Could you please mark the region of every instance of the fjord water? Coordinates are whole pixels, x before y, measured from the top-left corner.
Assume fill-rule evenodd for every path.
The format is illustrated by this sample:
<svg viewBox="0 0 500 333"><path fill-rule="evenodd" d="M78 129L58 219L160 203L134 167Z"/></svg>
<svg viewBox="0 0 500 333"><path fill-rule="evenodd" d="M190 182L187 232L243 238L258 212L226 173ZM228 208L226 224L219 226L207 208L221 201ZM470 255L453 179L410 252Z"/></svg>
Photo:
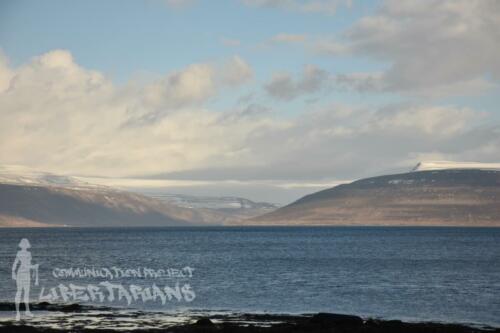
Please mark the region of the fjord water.
<svg viewBox="0 0 500 333"><path fill-rule="evenodd" d="M37 299L42 285L47 289L61 283L98 284L102 279L70 279L54 278L53 272L55 268L102 267L138 268L143 267L154 269L190 267L194 269L193 277L187 280L196 294L193 302L133 302L132 307L158 311L185 311L191 309L222 310L245 312L306 313L324 311L394 319L472 323L500 326L500 228L458 228L290 227L203 227L199 228L63 229L0 229L0 301L13 302L16 286L11 277L11 269L20 239L29 238L33 262L40 265L39 273L40 285L32 288L31 299ZM152 281L130 277L119 280L123 285L174 285L176 280L165 278ZM126 306L125 302L115 302L111 305Z"/></svg>

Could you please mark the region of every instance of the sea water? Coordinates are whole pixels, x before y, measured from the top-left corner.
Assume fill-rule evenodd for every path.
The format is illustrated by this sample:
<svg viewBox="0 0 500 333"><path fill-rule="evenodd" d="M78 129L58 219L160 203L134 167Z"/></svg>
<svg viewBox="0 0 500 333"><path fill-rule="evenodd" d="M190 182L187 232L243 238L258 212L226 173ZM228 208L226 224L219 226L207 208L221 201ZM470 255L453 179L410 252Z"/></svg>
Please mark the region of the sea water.
<svg viewBox="0 0 500 333"><path fill-rule="evenodd" d="M32 274L30 296L32 301L48 300L53 302L84 303L166 312L197 310L247 312L293 313L334 312L393 319L485 324L500 327L500 228L325 227L195 227L189 228L118 228L86 229L80 228L0 229L0 301L13 303L17 285L12 278L12 268L21 238L27 238L31 244L32 264L38 264L39 286L34 285L35 278ZM89 288L95 288L92 300Z"/></svg>

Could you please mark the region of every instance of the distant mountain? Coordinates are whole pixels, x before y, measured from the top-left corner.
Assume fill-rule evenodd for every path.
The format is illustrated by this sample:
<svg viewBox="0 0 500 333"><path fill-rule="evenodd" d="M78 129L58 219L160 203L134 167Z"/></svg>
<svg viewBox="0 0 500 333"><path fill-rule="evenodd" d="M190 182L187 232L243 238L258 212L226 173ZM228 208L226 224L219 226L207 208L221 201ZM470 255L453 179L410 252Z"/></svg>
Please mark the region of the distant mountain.
<svg viewBox="0 0 500 333"><path fill-rule="evenodd" d="M239 220L257 216L276 210L279 206L273 203L261 202L255 202L245 198L237 197L230 197L226 196L222 197L212 196L198 196L175 194L166 193L144 192L144 194L181 207L215 212L224 216L225 217L222 223L226 223L236 222L232 220Z"/></svg>
<svg viewBox="0 0 500 333"><path fill-rule="evenodd" d="M228 217L215 212L181 207L157 199L134 193L121 191L108 187L95 185L80 181L76 178L35 171L25 168L0 166L0 227L66 226L93 227L126 226L174 226L201 224L219 224Z"/></svg>
<svg viewBox="0 0 500 333"><path fill-rule="evenodd" d="M114 226L150 226L238 224L245 219L268 213L278 207L272 204L253 201L237 197L222 197L194 196L159 193L138 193L123 191L110 187L92 184L77 177L59 175L43 172L20 166L5 166L0 166L0 227L72 226L91 226L95 227Z"/></svg>
<svg viewBox="0 0 500 333"><path fill-rule="evenodd" d="M500 226L500 171L457 166L457 168L421 171L367 178L311 194L273 212L248 220L247 224L280 225L304 224L309 225L394 225L487 226Z"/></svg>

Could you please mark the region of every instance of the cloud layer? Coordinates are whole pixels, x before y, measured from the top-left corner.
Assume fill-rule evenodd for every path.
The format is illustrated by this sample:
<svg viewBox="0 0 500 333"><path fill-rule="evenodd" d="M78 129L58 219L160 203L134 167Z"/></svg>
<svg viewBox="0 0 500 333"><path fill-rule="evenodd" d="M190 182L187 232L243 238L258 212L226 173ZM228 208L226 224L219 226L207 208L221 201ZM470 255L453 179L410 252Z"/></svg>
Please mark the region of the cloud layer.
<svg viewBox="0 0 500 333"><path fill-rule="evenodd" d="M205 102L228 85L242 82L251 77L251 67L238 57L228 60L229 66L218 67L208 64L194 64L152 82L115 86L102 73L80 67L68 51L56 50L35 58L19 68L9 68L4 59L1 66L3 89L0 94L0 152L2 163L27 165L54 172L115 177L157 175L168 178L219 180L296 180L349 179L394 166L403 167L429 156L434 158L493 161L499 156L500 138L498 125L482 126L487 116L468 108L449 106L411 105L393 105L379 110L336 105L308 111L296 117L280 117L273 114L267 107L252 103L230 111L218 112L206 109ZM277 97L288 99L301 93L316 90L324 74L314 67L305 67L303 75L295 80L288 77L276 79L266 88Z"/></svg>

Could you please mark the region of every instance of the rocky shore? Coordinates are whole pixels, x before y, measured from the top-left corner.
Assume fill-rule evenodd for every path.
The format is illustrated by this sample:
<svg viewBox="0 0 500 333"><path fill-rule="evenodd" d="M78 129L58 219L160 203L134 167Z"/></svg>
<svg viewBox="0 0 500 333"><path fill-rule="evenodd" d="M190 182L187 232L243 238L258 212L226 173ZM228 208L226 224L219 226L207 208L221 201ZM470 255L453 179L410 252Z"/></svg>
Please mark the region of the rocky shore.
<svg viewBox="0 0 500 333"><path fill-rule="evenodd" d="M340 314L324 313L297 315L260 314L216 313L191 312L187 314L171 314L89 307L75 304L59 305L42 303L33 305L34 317L15 322L12 318L4 317L0 322L0 333L51 333L72 332L83 333L98 332L102 333L113 332L146 332L209 333L282 333L288 332L299 333L321 333L325 332L346 333L414 333L421 332L444 333L474 333L485 332L500 333L500 328L484 327L472 327L464 325L425 322L413 323L396 320L364 319L357 316ZM0 303L0 311L9 312L13 310L11 303Z"/></svg>

